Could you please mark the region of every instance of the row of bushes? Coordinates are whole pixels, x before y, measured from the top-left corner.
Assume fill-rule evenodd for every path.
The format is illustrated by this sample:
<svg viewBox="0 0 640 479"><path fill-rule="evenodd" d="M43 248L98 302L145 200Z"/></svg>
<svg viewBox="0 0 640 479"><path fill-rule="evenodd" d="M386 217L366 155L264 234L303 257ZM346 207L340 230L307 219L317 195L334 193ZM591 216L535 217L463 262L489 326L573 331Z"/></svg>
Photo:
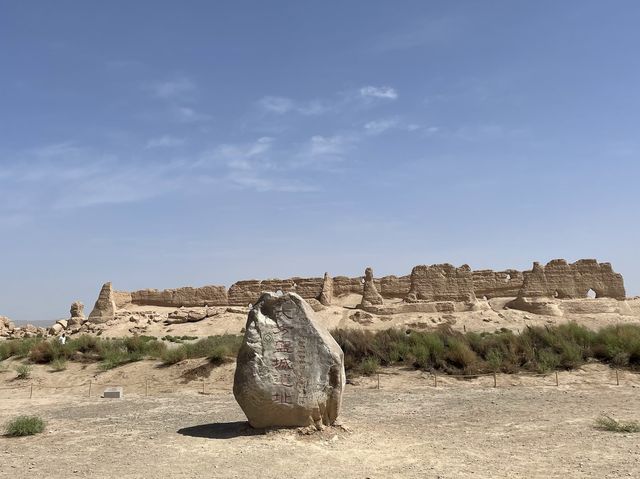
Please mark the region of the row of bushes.
<svg viewBox="0 0 640 479"><path fill-rule="evenodd" d="M56 340L47 340L36 338L4 341L0 342L0 361L10 357L25 358L36 364L51 364L55 370L64 369L66 361L100 362L100 366L104 371L124 364L148 358L160 359L165 365L173 364L188 358L208 358L215 363L219 363L237 354L242 338L235 335L212 336L188 343L181 343L173 347L168 347L166 343L150 336L135 336L118 339L105 339L95 336L83 335L69 340L63 345Z"/></svg>
<svg viewBox="0 0 640 479"><path fill-rule="evenodd" d="M579 367L591 358L620 367L640 368L640 325L615 325L594 331L572 322L556 326L540 327L526 327L519 335L505 329L493 333L457 332L446 326L430 332L406 331L394 329L375 332L356 330L333 330L333 335L345 353L345 366L348 371L370 374L380 366L402 364L425 370L436 370L451 374L478 374L490 372L514 373L522 370L540 372ZM54 369L61 369L67 360L80 361L99 361L104 370L146 358L158 358L167 366L190 358L208 358L216 364L236 356L243 337L236 335L212 336L195 341L181 342L168 347L166 342L147 336L135 336L119 339L106 339L84 335L70 340L63 346L54 340L31 339L0 341L0 361L9 357L28 357L33 363L54 365Z"/></svg>
<svg viewBox="0 0 640 479"><path fill-rule="evenodd" d="M492 372L514 373L522 370L542 373L557 369L572 369L580 366L589 360L594 359L620 367L640 368L640 325L614 325L594 331L573 322L556 326L542 327L527 327L518 335L505 328L494 333L458 332L446 327L428 332L389 330L375 332L356 330L333 330L333 335L344 351L346 369L366 374L374 372L379 365L403 364L425 370L436 370L451 374L478 374Z"/></svg>

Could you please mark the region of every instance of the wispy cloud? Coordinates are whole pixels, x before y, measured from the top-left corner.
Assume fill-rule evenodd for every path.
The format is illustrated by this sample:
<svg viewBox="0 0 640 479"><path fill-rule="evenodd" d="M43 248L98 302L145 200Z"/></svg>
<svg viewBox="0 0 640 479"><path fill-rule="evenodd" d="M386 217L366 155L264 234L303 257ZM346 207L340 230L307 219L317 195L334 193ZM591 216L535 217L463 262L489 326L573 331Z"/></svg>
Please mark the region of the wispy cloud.
<svg viewBox="0 0 640 479"><path fill-rule="evenodd" d="M359 91L361 97L368 99L383 99L394 100L398 98L398 93L394 88L387 86L363 86Z"/></svg>
<svg viewBox="0 0 640 479"><path fill-rule="evenodd" d="M258 104L261 109L267 112L277 114L284 114L292 112L304 115L310 116L323 114L329 110L329 107L324 103L318 100L312 100L305 102L298 102L286 97L270 96L265 96L258 101Z"/></svg>
<svg viewBox="0 0 640 479"><path fill-rule="evenodd" d="M197 111L192 108L183 106L179 106L172 109L172 115L175 120L181 123L195 123L204 122L210 120L211 116L207 114L203 113Z"/></svg>
<svg viewBox="0 0 640 479"><path fill-rule="evenodd" d="M154 96L164 99L177 99L181 100L190 99L197 90L196 84L192 80L185 76L181 76L168 80L156 82L149 85L148 88Z"/></svg>
<svg viewBox="0 0 640 479"><path fill-rule="evenodd" d="M391 119L386 119L370 121L365 124L364 127L366 133L372 135L377 135L383 133L388 130L395 128L399 125L399 120L395 118L389 118Z"/></svg>
<svg viewBox="0 0 640 479"><path fill-rule="evenodd" d="M145 147L146 149L163 148L173 148L182 146L186 143L185 139L173 137L169 135L164 135L159 137L149 139Z"/></svg>
<svg viewBox="0 0 640 479"><path fill-rule="evenodd" d="M377 41L373 42L373 51L383 53L411 49L421 47L439 47L450 42L459 37L466 27L466 20L460 16L448 16L450 17L431 18L417 21L412 24L408 25L400 31L388 32L382 35Z"/></svg>

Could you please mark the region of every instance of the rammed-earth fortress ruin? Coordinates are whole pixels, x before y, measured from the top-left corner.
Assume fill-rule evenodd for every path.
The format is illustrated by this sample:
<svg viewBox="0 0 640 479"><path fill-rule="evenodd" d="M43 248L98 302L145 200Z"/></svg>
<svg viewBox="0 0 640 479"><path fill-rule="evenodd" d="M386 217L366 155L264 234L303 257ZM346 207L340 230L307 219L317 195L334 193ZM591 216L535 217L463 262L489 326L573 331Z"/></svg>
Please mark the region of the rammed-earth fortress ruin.
<svg viewBox="0 0 640 479"><path fill-rule="evenodd" d="M364 294L364 305L383 304L384 300L399 299L409 303L430 302L472 302L476 300L503 297L574 299L587 298L590 290L599 298L625 299L625 290L622 276L614 272L610 263L599 263L593 259L585 259L570 263L558 258L543 266L535 262L531 271L507 270L503 271L483 270L473 271L467 264L457 268L449 264L423 265L415 266L410 275L375 278L369 268L363 277L328 276L311 278L298 278L237 281L228 289L224 286L187 287L175 289L159 290L149 289L131 292L114 291L113 295L116 306L120 309L128 304L176 307L218 306L245 306L256 301L263 291L294 292L306 299L315 299L326 305L331 304L332 298L350 294Z"/></svg>

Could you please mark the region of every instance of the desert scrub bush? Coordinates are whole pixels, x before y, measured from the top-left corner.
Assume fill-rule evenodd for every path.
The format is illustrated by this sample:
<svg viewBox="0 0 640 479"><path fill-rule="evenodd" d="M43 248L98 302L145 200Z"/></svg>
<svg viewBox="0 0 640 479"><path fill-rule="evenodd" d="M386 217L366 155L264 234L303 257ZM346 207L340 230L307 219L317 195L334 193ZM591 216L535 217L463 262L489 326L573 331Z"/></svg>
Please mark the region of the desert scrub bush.
<svg viewBox="0 0 640 479"><path fill-rule="evenodd" d="M45 422L40 417L34 416L20 416L8 422L5 428L5 435L7 436L16 437L34 435L43 432L45 428Z"/></svg>
<svg viewBox="0 0 640 479"><path fill-rule="evenodd" d="M438 370L453 374L476 374L501 371L507 373L515 373L522 370L545 373L558 369L569 369L581 367L590 357L620 367L640 367L640 325L622 325L607 327L595 332L572 321L558 326L528 327L519 334L504 329L491 333L463 333L446 326L429 331L409 331L391 330L374 332L358 330L335 330L331 332L345 354L345 368L349 371L361 372L360 365L365 358L373 357L378 359L380 365L403 364L426 370Z"/></svg>
<svg viewBox="0 0 640 479"><path fill-rule="evenodd" d="M67 369L67 360L64 358L59 357L61 358L54 359L51 363L51 367L54 372L58 372L63 371Z"/></svg>
<svg viewBox="0 0 640 479"><path fill-rule="evenodd" d="M23 364L18 366L15 369L17 374L16 379L24 380L25 379L29 379L31 376L32 369L30 365Z"/></svg>
<svg viewBox="0 0 640 479"><path fill-rule="evenodd" d="M14 339L0 342L0 361L12 357L19 358L23 358L28 356L33 346L42 341L42 338L25 338L21 339Z"/></svg>
<svg viewBox="0 0 640 479"><path fill-rule="evenodd" d="M187 359L186 351L183 348L177 347L175 348L169 348L164 351L160 358L164 365L172 365Z"/></svg>
<svg viewBox="0 0 640 479"><path fill-rule="evenodd" d="M218 336L211 336L204 338L192 343L181 343L177 347L166 349L160 357L164 365L174 364L185 359L198 358L208 358L213 364L219 364L228 360L236 356L241 345L242 341L242 336L226 334Z"/></svg>
<svg viewBox="0 0 640 479"><path fill-rule="evenodd" d="M640 431L640 422L636 421L620 421L613 418L607 415L604 415L596 419L595 424L596 428L603 430L614 432L635 433Z"/></svg>
<svg viewBox="0 0 640 479"><path fill-rule="evenodd" d="M363 375L368 376L375 375L378 371L380 366L380 362L378 358L374 357L366 357L361 361L360 366L360 371Z"/></svg>

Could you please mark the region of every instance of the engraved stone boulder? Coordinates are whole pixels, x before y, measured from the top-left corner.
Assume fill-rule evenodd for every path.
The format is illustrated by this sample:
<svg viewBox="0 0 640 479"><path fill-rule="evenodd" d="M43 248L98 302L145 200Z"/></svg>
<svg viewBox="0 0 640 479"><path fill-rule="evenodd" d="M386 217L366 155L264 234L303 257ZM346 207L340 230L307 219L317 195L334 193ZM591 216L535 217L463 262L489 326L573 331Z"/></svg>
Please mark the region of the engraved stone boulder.
<svg viewBox="0 0 640 479"><path fill-rule="evenodd" d="M314 312L302 298L294 293L277 294L265 292L249 312L244 339L238 355L233 391L236 399L253 427L260 428L278 426L312 426L332 425L340 412L342 394L345 384L344 355L339 346L327 330L314 320Z"/></svg>

